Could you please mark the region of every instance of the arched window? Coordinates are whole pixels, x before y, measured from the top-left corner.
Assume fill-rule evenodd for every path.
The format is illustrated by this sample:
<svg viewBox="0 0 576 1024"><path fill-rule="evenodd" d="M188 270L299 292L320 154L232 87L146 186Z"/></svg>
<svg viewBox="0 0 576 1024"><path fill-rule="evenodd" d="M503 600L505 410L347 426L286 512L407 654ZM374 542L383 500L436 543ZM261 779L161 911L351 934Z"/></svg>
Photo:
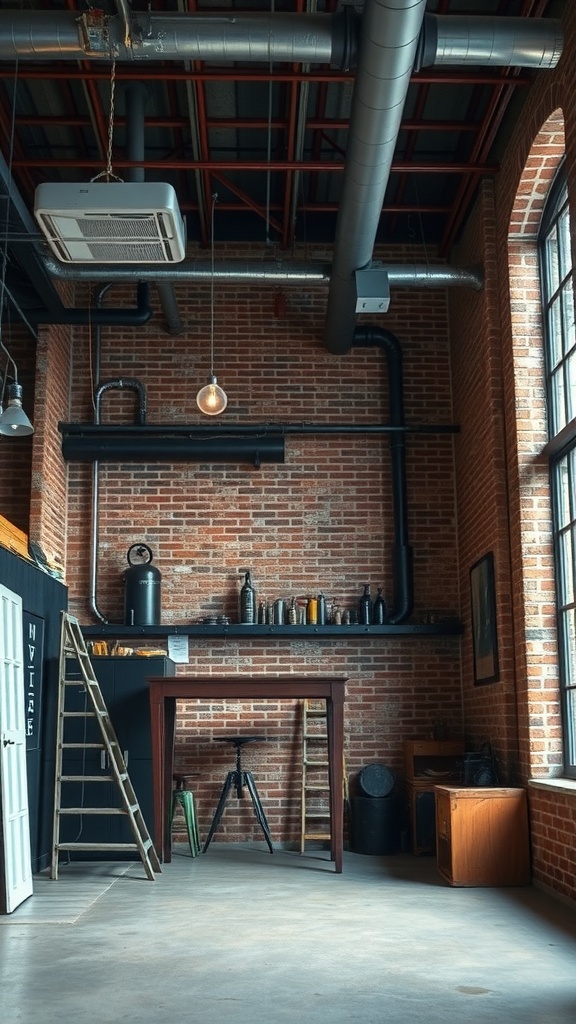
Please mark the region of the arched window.
<svg viewBox="0 0 576 1024"><path fill-rule="evenodd" d="M576 777L576 341L573 276L568 191L565 169L563 163L558 171L543 212L538 239L540 275L542 293L548 438L546 451L550 459L550 472L559 650L559 674L563 720L564 771L567 776Z"/></svg>

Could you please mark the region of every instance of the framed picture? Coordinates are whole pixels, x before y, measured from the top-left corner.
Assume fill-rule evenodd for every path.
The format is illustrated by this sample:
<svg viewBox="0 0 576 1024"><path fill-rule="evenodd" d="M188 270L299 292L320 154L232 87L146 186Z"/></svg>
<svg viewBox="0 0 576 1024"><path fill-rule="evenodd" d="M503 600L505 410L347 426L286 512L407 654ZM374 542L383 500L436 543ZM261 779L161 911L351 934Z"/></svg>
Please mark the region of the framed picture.
<svg viewBox="0 0 576 1024"><path fill-rule="evenodd" d="M471 616L473 645L474 677L475 686L498 681L499 677L494 568L493 552L490 552L473 565L470 572Z"/></svg>

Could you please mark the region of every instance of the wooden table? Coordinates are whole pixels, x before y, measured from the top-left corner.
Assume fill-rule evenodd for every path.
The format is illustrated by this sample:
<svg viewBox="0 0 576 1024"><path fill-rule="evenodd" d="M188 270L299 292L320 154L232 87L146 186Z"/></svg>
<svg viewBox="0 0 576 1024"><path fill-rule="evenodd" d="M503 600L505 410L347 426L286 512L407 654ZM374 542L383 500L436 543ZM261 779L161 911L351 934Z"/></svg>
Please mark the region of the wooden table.
<svg viewBox="0 0 576 1024"><path fill-rule="evenodd" d="M228 699L241 700L324 699L326 703L329 768L331 839L331 859L334 863L336 873L341 873L343 854L343 710L346 677L285 675L267 676L240 673L231 675L153 677L149 679L151 719L154 815L154 841L160 860L171 862L171 842L169 818L174 757L176 702L192 700L218 701Z"/></svg>

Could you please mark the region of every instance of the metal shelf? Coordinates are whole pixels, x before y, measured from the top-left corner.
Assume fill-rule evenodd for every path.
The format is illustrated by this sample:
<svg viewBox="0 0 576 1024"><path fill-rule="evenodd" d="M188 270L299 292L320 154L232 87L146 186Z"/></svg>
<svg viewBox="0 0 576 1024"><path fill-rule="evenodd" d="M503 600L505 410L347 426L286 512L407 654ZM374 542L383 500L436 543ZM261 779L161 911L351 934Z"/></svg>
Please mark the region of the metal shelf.
<svg viewBox="0 0 576 1024"><path fill-rule="evenodd" d="M85 638L112 638L116 639L163 638L173 635L186 635L192 637L203 637L239 639L262 638L293 638L313 640L356 637L431 636L458 635L462 633L462 625L459 620L452 619L430 624L370 625L348 625L344 626L330 625L254 625L232 624L228 626L196 624L179 624L144 626L129 626L121 624L104 624L81 627Z"/></svg>

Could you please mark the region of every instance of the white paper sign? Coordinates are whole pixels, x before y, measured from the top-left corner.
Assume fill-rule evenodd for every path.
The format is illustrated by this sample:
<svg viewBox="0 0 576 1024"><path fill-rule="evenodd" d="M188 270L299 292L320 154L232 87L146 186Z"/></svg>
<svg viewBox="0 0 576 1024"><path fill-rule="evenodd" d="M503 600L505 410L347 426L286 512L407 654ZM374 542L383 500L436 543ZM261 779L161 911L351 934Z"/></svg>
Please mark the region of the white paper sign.
<svg viewBox="0 0 576 1024"><path fill-rule="evenodd" d="M189 637L186 635L168 635L168 656L176 663L189 663Z"/></svg>

